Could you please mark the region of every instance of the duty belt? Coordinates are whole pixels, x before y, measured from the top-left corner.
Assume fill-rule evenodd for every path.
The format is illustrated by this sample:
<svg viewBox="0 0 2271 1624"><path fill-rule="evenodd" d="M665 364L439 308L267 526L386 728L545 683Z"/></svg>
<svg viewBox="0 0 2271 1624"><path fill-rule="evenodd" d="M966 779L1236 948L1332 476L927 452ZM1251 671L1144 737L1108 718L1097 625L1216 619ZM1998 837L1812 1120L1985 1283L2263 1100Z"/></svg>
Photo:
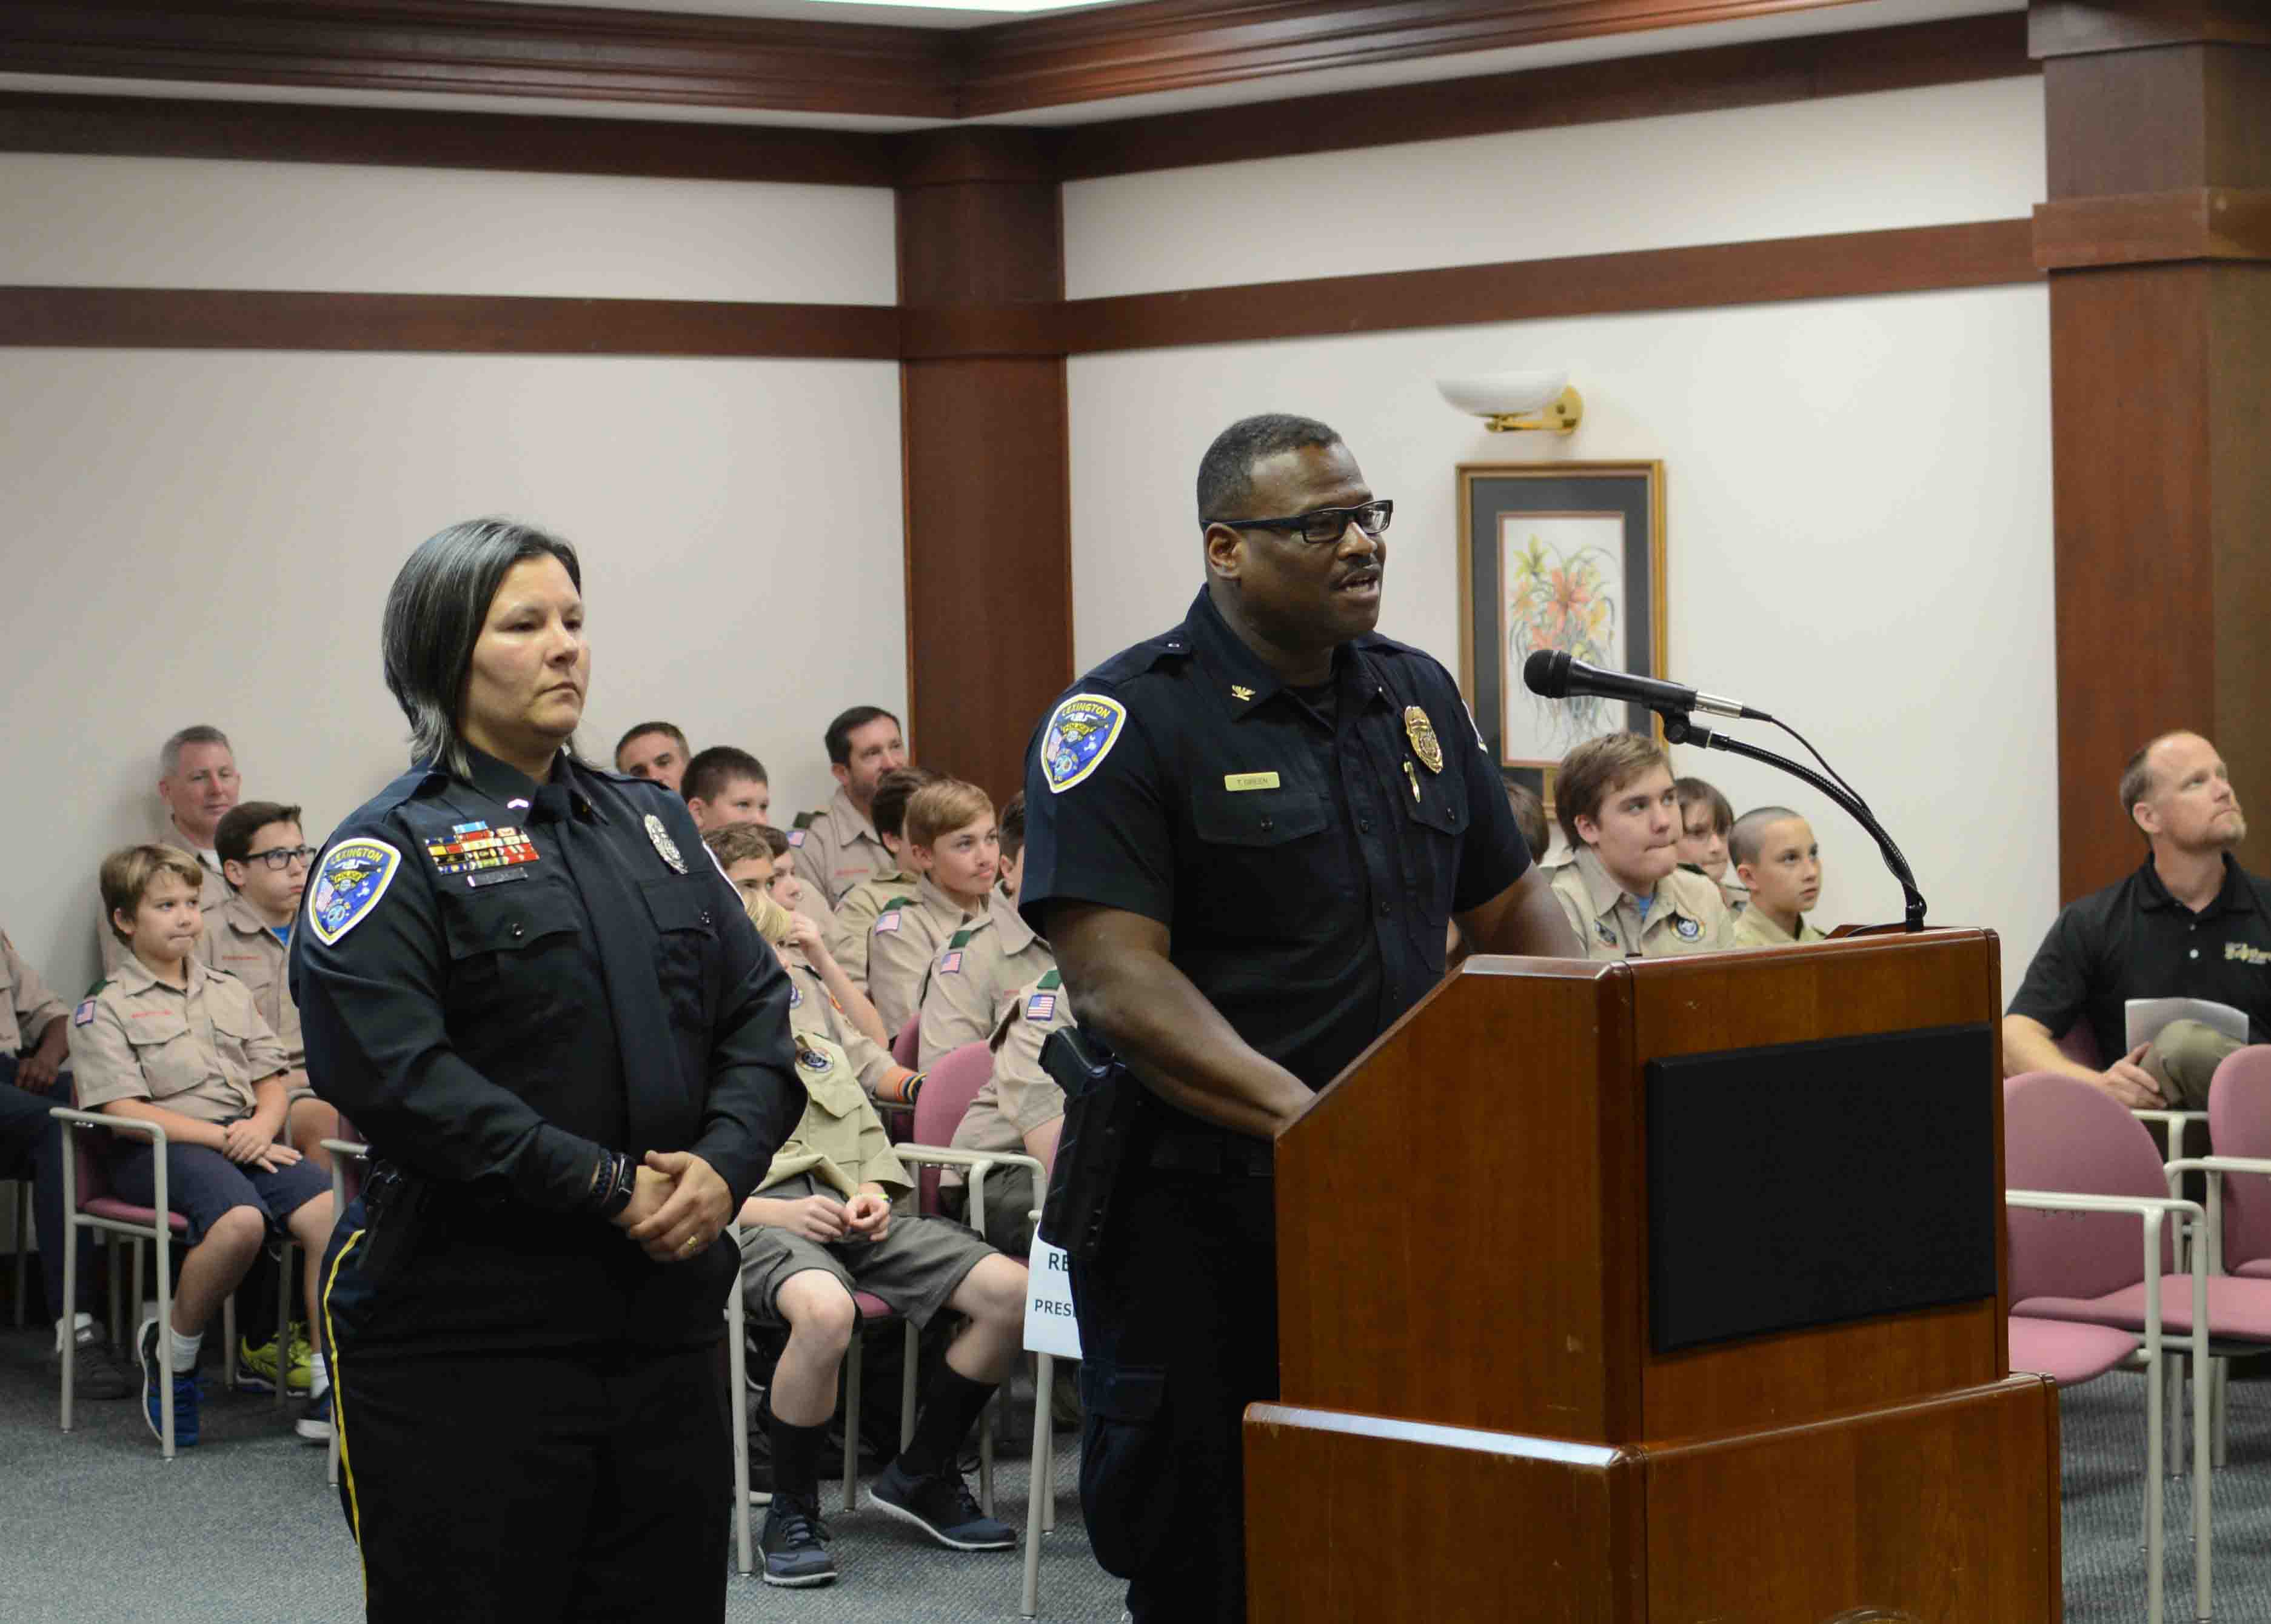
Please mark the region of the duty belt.
<svg viewBox="0 0 2271 1624"><path fill-rule="evenodd" d="M1158 1131L1150 1150L1149 1164L1153 1169L1173 1172L1268 1178L1274 1173L1274 1145L1270 1142L1227 1133L1208 1133L1170 1128Z"/></svg>

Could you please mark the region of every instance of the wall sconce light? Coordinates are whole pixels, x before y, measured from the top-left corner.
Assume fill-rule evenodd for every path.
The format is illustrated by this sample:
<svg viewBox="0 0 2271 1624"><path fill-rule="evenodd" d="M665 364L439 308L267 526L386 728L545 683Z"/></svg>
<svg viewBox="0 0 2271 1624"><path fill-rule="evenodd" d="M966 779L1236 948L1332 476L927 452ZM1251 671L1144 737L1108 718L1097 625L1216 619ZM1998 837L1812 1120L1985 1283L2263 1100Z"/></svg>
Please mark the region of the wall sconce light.
<svg viewBox="0 0 2271 1624"><path fill-rule="evenodd" d="M1581 393L1568 384L1565 370L1508 372L1460 378L1439 378L1435 384L1442 398L1456 408L1483 419L1486 428L1493 432L1545 430L1567 436L1580 424L1584 408Z"/></svg>

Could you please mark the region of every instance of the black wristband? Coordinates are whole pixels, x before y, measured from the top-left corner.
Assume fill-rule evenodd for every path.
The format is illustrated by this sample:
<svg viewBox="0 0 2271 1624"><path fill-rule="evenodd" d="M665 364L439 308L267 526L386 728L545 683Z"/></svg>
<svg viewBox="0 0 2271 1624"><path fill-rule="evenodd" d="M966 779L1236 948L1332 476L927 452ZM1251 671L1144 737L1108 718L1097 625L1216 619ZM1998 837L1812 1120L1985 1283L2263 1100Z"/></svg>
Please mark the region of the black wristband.
<svg viewBox="0 0 2271 1624"><path fill-rule="evenodd" d="M604 1157L594 1185L599 1215L611 1219L622 1212L629 1203L633 1188L635 1171L627 1155L616 1151Z"/></svg>

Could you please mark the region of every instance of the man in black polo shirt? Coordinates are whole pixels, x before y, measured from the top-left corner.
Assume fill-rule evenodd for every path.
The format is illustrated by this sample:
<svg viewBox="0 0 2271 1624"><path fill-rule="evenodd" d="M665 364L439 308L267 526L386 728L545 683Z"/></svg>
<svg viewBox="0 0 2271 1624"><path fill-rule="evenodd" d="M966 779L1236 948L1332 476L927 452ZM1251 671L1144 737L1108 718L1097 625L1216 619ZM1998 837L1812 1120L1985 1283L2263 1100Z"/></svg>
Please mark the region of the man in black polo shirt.
<svg viewBox="0 0 2271 1624"><path fill-rule="evenodd" d="M1196 490L1207 579L1181 625L1106 660L1067 693L1029 750L1023 913L1053 943L1082 1027L1113 1048L1146 1089L1119 1174L1109 1236L1070 1276L1084 1356L1082 1494L1092 1546L1106 1569L1127 1579L1133 1620L1191 1624L1245 1620L1240 1418L1247 1403L1276 1395L1277 1376L1272 1142L1365 1047L1441 978L1448 920L1478 951L1582 957L1515 823L1498 772L1444 667L1426 653L1376 635L1390 503L1376 500L1337 433L1311 419L1275 415L1242 421L1220 435L1202 462Z"/></svg>
<svg viewBox="0 0 2271 1624"><path fill-rule="evenodd" d="M2148 840L2150 856L2132 875L2064 909L2039 950L2004 1022L2005 1072L2055 1071L2084 1077L2133 1108L2175 1106L2201 1109L2214 1064L2237 1045L2192 1023L2179 1023L2150 1044L2132 1048L2125 1040L2125 1003L2130 999L2189 995L2231 1005L2248 1014L2251 1043L2271 1039L2271 883L2242 869L2230 852L2244 839L2247 828L2226 767L2212 743L2194 733L2175 732L2155 739L2131 758L2121 782L2121 803ZM2096 1072L2062 1054L2055 1040L2078 1020L2087 1020L2101 1057L2118 1057Z"/></svg>

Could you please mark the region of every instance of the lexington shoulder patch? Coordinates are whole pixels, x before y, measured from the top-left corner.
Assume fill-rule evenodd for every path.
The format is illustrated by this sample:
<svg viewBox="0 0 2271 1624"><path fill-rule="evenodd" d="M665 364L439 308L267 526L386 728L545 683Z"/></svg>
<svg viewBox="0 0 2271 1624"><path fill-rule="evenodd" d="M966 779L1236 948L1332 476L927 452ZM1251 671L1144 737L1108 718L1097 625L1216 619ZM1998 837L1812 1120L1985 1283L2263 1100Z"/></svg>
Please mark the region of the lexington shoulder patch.
<svg viewBox="0 0 2271 1624"><path fill-rule="evenodd" d="M1041 765L1052 793L1061 793L1089 777L1109 753L1123 728L1128 714L1119 701L1099 695L1077 693L1061 701L1049 719L1040 745Z"/></svg>
<svg viewBox="0 0 2271 1624"><path fill-rule="evenodd" d="M319 940L327 946L335 943L372 911L387 890L400 864L401 853L393 845L372 837L356 837L340 842L330 849L308 890L308 920Z"/></svg>

